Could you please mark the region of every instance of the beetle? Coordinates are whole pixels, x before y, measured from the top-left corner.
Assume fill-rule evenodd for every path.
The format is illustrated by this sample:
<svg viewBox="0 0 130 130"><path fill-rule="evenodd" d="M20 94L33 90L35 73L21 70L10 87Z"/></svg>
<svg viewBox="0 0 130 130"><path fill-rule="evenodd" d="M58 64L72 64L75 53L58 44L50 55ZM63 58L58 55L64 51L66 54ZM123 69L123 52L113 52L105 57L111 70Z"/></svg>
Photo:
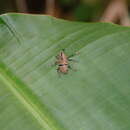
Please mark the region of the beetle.
<svg viewBox="0 0 130 130"><path fill-rule="evenodd" d="M69 73L68 72L69 68L71 68L70 64L69 66L69 61L72 61L72 59L70 59L65 55L64 51L61 51L56 57L57 59L56 64L58 65L57 72L65 74Z"/></svg>

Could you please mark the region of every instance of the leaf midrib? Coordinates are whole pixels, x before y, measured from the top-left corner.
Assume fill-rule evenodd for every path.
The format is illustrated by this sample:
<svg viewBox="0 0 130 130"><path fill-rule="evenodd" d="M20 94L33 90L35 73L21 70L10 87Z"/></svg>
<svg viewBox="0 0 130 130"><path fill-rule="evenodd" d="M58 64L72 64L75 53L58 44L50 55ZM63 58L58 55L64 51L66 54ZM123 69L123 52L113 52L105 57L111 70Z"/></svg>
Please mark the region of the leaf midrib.
<svg viewBox="0 0 130 130"><path fill-rule="evenodd" d="M0 63L0 79L10 90L16 97L26 108L32 115L37 121L41 126L43 129L52 130L59 130L61 129L56 122L56 126L55 123L54 119L51 119L49 115L48 117L46 111L44 112L40 110L42 109L38 109L40 108L34 103L36 102L32 102L34 101L30 99L26 93L23 93L25 92L21 89L19 88L24 87L15 82L15 80L14 80L9 76L11 75L8 75L9 70L6 68L7 69L3 68L4 64L2 63ZM25 87L27 87L26 85ZM20 93L19 91L20 89Z"/></svg>

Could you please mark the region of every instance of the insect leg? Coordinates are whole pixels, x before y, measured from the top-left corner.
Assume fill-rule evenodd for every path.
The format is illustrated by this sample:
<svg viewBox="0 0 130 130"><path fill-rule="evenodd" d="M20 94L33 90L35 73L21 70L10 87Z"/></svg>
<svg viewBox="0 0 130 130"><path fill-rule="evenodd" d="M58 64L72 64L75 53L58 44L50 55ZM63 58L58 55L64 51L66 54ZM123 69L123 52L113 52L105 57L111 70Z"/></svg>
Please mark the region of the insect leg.
<svg viewBox="0 0 130 130"><path fill-rule="evenodd" d="M74 71L78 71L75 69L73 69L69 64L68 68Z"/></svg>
<svg viewBox="0 0 130 130"><path fill-rule="evenodd" d="M52 62L54 63L51 63L47 66L49 67L53 67L57 65L59 63L56 62Z"/></svg>
<svg viewBox="0 0 130 130"><path fill-rule="evenodd" d="M56 60L55 65L58 65L58 61L57 62Z"/></svg>
<svg viewBox="0 0 130 130"><path fill-rule="evenodd" d="M73 69L72 68L69 64L68 67L69 69Z"/></svg>
<svg viewBox="0 0 130 130"><path fill-rule="evenodd" d="M68 55L68 59L74 56L74 54L73 54L69 56Z"/></svg>
<svg viewBox="0 0 130 130"><path fill-rule="evenodd" d="M59 77L61 77L61 73L59 69L60 68L57 68L57 72Z"/></svg>
<svg viewBox="0 0 130 130"><path fill-rule="evenodd" d="M55 56L57 58L55 59L59 59L59 55Z"/></svg>
<svg viewBox="0 0 130 130"><path fill-rule="evenodd" d="M59 68L57 68L57 72L59 72Z"/></svg>
<svg viewBox="0 0 130 130"><path fill-rule="evenodd" d="M77 62L77 60L69 58L68 57L68 61L70 61Z"/></svg>
<svg viewBox="0 0 130 130"><path fill-rule="evenodd" d="M70 58L76 55L79 55L79 52L75 52L75 53L70 55L70 56L67 57Z"/></svg>

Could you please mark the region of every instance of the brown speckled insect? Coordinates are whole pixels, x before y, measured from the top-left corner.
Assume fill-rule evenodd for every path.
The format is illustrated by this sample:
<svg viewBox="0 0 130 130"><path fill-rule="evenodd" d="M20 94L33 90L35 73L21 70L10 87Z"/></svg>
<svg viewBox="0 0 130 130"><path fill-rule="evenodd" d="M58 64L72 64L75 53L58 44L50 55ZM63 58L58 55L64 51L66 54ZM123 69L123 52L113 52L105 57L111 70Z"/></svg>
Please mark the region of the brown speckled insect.
<svg viewBox="0 0 130 130"><path fill-rule="evenodd" d="M56 64L58 65L57 72L65 74L69 73L68 72L69 68L71 68L70 64L69 66L69 61L72 61L72 59L70 59L65 55L64 51L61 51L58 56L56 56L57 59Z"/></svg>

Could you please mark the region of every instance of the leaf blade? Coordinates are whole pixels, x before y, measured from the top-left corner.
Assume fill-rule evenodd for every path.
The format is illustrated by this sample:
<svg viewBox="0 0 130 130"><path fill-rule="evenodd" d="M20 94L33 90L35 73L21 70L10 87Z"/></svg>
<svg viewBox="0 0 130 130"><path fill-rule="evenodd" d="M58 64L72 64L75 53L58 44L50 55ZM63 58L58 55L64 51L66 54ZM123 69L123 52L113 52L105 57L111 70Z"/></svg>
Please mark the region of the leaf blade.
<svg viewBox="0 0 130 130"><path fill-rule="evenodd" d="M110 130L129 129L130 127L128 122L130 118L129 111L130 106L129 103L129 84L130 84L128 76L130 72L129 66L130 62L128 58L129 56L129 28L125 27L122 27L110 24L100 23L91 24L65 21L43 16L35 16L12 14L10 15L2 16L3 19L10 22L9 26L15 28L16 34L15 38L8 27L6 28L8 39L12 39L9 42L5 39L1 37L2 40L9 44L2 45L0 56L3 62L7 67L18 79L24 83L31 93L34 93L35 97L40 101L40 105L44 105L52 116L49 119L50 125L54 118L57 123L50 129L68 129L72 130L78 129L87 130L85 129L94 130ZM78 68L77 72L69 71L69 74L59 78L56 72L56 68L48 65L55 62L55 56L64 48L66 48L66 53L68 56L73 53L79 51L79 55L73 57L80 61L73 65ZM44 113L47 114L47 111L42 108L39 108L43 112L38 114L39 116ZM20 45L16 37L20 37ZM3 23L3 26L7 26ZM31 100L30 96L28 99Z"/></svg>

